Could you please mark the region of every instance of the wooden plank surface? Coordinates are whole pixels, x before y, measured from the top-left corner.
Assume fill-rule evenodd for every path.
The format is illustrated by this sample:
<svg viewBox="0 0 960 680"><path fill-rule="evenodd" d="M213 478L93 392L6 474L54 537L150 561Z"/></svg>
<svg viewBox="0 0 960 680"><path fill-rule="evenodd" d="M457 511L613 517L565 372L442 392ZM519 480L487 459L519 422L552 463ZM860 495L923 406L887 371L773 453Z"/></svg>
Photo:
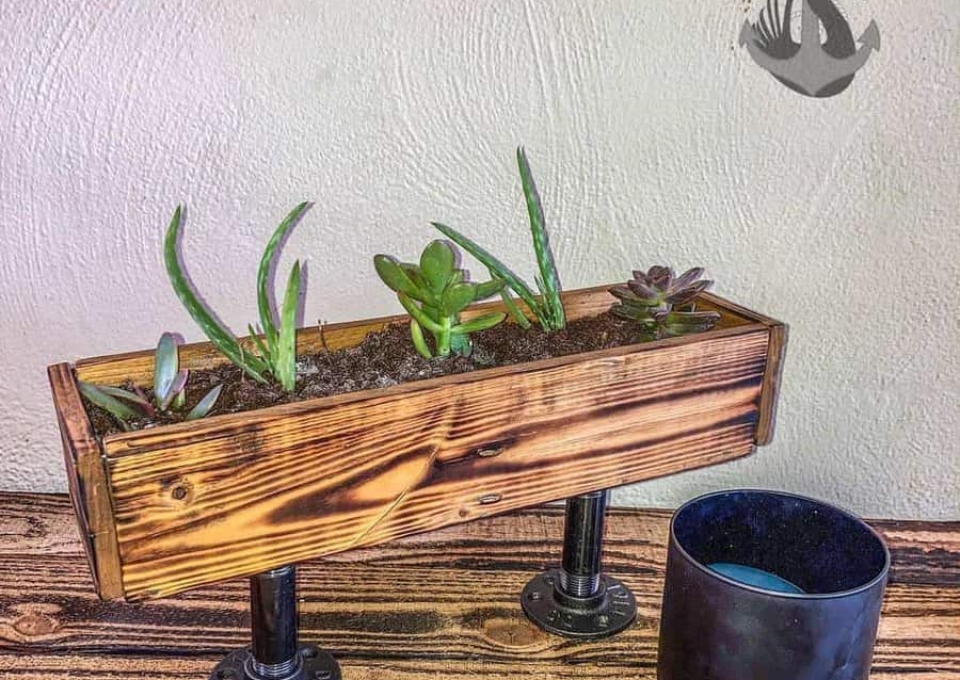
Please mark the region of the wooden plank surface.
<svg viewBox="0 0 960 680"><path fill-rule="evenodd" d="M562 513L557 507L492 518L300 565L301 628L304 640L321 643L340 659L346 680L475 680L519 678L525 680L654 680L657 627L669 511L613 510L609 516L605 568L625 581L638 596L639 623L621 636L601 642L574 642L542 633L523 618L516 597L528 577L559 560ZM0 680L34 680L73 677L109 680L206 678L219 657L248 641L247 585L242 580L201 588L174 598L135 604L98 601L88 574L69 503L66 497L0 493ZM887 592L872 680L960 680L960 523L876 521L872 523L886 536L893 558L892 582Z"/></svg>

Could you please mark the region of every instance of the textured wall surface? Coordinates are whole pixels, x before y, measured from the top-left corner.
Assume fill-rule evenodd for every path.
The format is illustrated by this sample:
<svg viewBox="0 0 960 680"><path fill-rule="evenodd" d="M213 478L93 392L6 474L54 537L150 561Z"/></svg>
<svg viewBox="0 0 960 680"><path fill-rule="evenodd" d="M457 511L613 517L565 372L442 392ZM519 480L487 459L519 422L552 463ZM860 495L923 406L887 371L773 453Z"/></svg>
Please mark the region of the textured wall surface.
<svg viewBox="0 0 960 680"><path fill-rule="evenodd" d="M736 42L750 4L742 0L666 3L619 0L447 0L163 2L0 0L0 376L0 489L64 490L59 441L43 368L54 361L152 346L165 328L201 338L165 281L159 242L176 203L188 205L183 254L198 288L237 331L255 317L254 276L262 242L286 211L303 198L317 202L286 246L283 267L296 256L310 260L306 319L350 320L399 310L372 272L371 257L378 250L411 257L433 236L427 220L441 219L493 245L525 276L534 268L512 151L523 142L540 183L565 288L625 280L630 269L663 261L681 267L703 263L723 294L792 325L777 441L742 462L618 491L617 501L673 505L705 490L740 485L778 487L819 496L871 515L960 517L959 209L960 144L958 140L960 4L938 0L849 0L843 4L856 35L875 18L884 43L845 93L819 101L790 92L754 64Z"/></svg>

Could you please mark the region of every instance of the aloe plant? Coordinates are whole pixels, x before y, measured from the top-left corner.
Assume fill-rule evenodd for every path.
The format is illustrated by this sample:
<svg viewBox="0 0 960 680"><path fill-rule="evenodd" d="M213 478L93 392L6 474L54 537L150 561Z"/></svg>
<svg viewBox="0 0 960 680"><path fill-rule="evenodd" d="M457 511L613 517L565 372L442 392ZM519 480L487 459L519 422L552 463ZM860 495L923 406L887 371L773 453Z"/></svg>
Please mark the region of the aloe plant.
<svg viewBox="0 0 960 680"><path fill-rule="evenodd" d="M188 378L188 370L179 368L179 353L176 340L171 333L162 333L155 352L153 395L152 402L139 387L132 391L80 381L79 390L92 403L111 413L125 431L130 429L130 421L146 418L154 418L160 413L183 410L185 403L185 389ZM222 387L218 384L194 405L184 417L185 420L194 420L207 416L219 397Z"/></svg>
<svg viewBox="0 0 960 680"><path fill-rule="evenodd" d="M517 161L529 219L533 244L539 271L535 281L539 294L539 299L531 287L486 249L455 229L441 223L432 223L435 228L486 266L494 280L503 280L506 286L518 296L545 330L552 331L564 328L566 323L565 314L560 296L561 288L554 258L551 251L540 197L524 150L521 146L517 151ZM522 327L529 328L531 323L518 307L506 289L500 293L509 312Z"/></svg>
<svg viewBox="0 0 960 680"><path fill-rule="evenodd" d="M713 311L697 311L694 301L697 295L708 289L714 282L701 279L703 268L692 268L677 277L671 268L663 266L653 266L646 273L634 270L633 279L622 285L616 286L608 290L620 301L612 306L611 313L638 322L645 334L652 339L689 334L708 330L720 320L720 314Z"/></svg>
<svg viewBox="0 0 960 680"><path fill-rule="evenodd" d="M184 274L177 252L177 247L182 217L181 206L177 207L165 238L164 248L166 268L174 290L188 312L210 341L229 359L251 377L260 382L267 382L267 375L272 375L286 391L293 391L296 381L296 322L301 289L301 264L299 260L295 262L289 274L278 318L270 303L269 286L270 270L280 245L287 234L308 206L306 201L294 208L279 225L268 242L260 261L257 279L257 296L260 327L248 326L256 351L249 351L202 303Z"/></svg>
<svg viewBox="0 0 960 680"><path fill-rule="evenodd" d="M385 284L397 293L400 303L411 316L410 325L411 338L417 351L426 358L443 357L452 354L469 355L472 347L469 334L493 327L505 319L505 313L491 313L462 322L459 314L473 302L487 298L500 292L505 285L504 281L495 279L484 283L468 282L465 271L456 267L457 255L451 246L443 241L437 240L430 243L423 251L418 264L401 262L388 255L375 255L374 262L376 271ZM433 336L433 350L428 344L424 334L424 329Z"/></svg>

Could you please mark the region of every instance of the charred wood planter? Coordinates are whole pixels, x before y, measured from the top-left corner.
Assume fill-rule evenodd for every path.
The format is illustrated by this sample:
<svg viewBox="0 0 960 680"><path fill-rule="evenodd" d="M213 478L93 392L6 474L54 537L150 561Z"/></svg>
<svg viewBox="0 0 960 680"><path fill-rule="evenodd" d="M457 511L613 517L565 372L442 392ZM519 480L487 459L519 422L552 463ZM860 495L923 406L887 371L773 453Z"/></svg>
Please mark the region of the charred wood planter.
<svg viewBox="0 0 960 680"><path fill-rule="evenodd" d="M98 592L102 598L144 599L169 595L195 586L258 573L301 561L526 507L740 458L771 439L785 331L782 324L705 293L697 306L722 312L721 322L710 332L577 355L495 368L102 437L95 436L78 391L78 379L101 385L150 381L154 362L150 351L57 364L48 370L63 441L71 494ZM325 327L323 340L316 328L299 331L300 352L355 346L365 335L406 317L391 317ZM604 287L564 293L568 318L590 317L606 310L613 300ZM180 364L189 369L209 368L225 360L210 344L182 346Z"/></svg>

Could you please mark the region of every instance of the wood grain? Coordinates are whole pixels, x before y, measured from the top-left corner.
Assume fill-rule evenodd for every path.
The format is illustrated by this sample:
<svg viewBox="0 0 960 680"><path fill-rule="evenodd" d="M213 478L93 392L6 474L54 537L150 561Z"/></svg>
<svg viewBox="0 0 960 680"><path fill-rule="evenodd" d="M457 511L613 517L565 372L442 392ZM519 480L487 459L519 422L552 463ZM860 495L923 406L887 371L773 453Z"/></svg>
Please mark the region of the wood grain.
<svg viewBox="0 0 960 680"><path fill-rule="evenodd" d="M358 392L106 437L94 466L104 466L121 570L99 580L120 580L125 598L159 597L232 577L248 575L289 562L330 554L602 488L608 488L731 460L750 453L757 439L770 439L784 327L763 317L725 309L725 301L711 296L702 303L723 313L719 327L707 333ZM77 377L95 382L120 382L123 377L146 378L152 370L151 352L78 362ZM604 288L565 293L570 318L593 315L609 307L611 298ZM358 342L367 332L397 319L391 318L325 328L324 341L329 348ZM184 362L190 366L210 365L209 347L186 348ZM100 561L94 563L100 571L118 566Z"/></svg>
<svg viewBox="0 0 960 680"><path fill-rule="evenodd" d="M517 678L567 680L654 679L660 603L669 511L615 510L609 515L605 569L628 583L638 597L639 623L619 637L599 642L574 642L542 633L523 618L517 599L521 587L534 573L559 561L563 515L557 507L492 518L300 565L299 574L302 637L322 644L340 659L346 680L396 680ZM203 678L225 652L248 643L247 585L241 580L197 589L178 597L135 604L98 601L89 582L80 544L68 520L71 512L67 499L0 493L0 636L0 679L17 680L62 677L109 678ZM887 539L892 555L892 583L887 592L871 680L960 680L960 523L885 522L872 522Z"/></svg>
<svg viewBox="0 0 960 680"><path fill-rule="evenodd" d="M48 374L62 440L64 458L70 493L75 509L80 534L84 541L91 570L103 598L122 597L120 562L110 499L110 492L102 462L100 447L84 411L71 366L62 363L48 368Z"/></svg>

